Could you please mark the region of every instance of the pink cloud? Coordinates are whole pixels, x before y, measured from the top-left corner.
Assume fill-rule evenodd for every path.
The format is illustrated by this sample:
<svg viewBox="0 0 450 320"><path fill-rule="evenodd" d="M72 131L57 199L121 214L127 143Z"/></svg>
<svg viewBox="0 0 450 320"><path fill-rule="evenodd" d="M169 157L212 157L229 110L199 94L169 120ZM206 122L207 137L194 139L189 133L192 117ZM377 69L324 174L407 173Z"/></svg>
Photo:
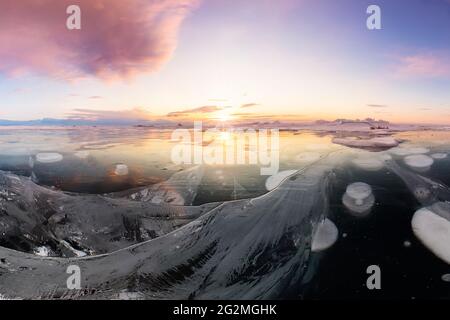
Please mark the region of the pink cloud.
<svg viewBox="0 0 450 320"><path fill-rule="evenodd" d="M398 65L394 69L394 74L399 77L416 77L431 78L450 77L450 55L448 54L424 53L426 54L418 54L405 56L398 58Z"/></svg>
<svg viewBox="0 0 450 320"><path fill-rule="evenodd" d="M140 0L22 0L18 1L0 1L0 72L12 75L18 75L29 72L67 79L73 79L93 75L104 79L119 78L126 78L141 72L151 72L156 70L169 60L176 46L177 34L181 23L197 4L200 0L160 0L156 1ZM74 4L80 6L82 15L82 30L67 30L66 25L66 7Z"/></svg>
<svg viewBox="0 0 450 320"><path fill-rule="evenodd" d="M179 111L171 112L166 116L171 117L175 117L190 116L194 115L212 113L223 110L224 109L223 107L215 106L203 106L201 107L197 107L197 108Z"/></svg>

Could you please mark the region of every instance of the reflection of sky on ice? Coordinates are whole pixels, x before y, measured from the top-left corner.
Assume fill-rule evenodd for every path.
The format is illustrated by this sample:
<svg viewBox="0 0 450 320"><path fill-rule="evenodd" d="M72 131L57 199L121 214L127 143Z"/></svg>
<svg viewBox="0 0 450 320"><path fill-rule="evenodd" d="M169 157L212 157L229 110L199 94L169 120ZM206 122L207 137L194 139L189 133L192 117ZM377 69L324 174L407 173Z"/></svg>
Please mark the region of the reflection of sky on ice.
<svg viewBox="0 0 450 320"><path fill-rule="evenodd" d="M174 145L170 130L157 130L145 128L80 127L66 128L23 128L1 128L0 133L0 169L35 177L39 183L55 186L66 190L98 193L122 190L134 187L152 184L166 180L172 175L187 166L175 165L171 160L171 151ZM399 133L393 137L404 142L399 146L388 150L377 152L343 146L332 142L334 137L331 133L287 132L280 131L279 174L269 177L260 175L257 165L214 165L223 172L216 177L213 169L207 176L208 186L218 189L231 189L238 185L251 194L256 195L266 192L268 184L276 186L280 181L275 181L282 171L298 170L320 161L329 154L339 152L342 160L341 166L351 165L356 170L377 171L384 168L386 162L393 158L401 167L417 169L422 173L434 174L434 168L443 165L447 165L446 156L450 146L444 142L449 140L446 132L424 133ZM247 146L247 152L259 152ZM440 163L429 164L434 159ZM345 137L352 140L358 137ZM427 165L423 164L426 159Z"/></svg>
<svg viewBox="0 0 450 320"><path fill-rule="evenodd" d="M35 177L39 183L58 187L71 191L90 192L94 193L120 190L142 185L152 184L166 179L176 171L168 168L171 164L170 159L170 145L167 141L170 136L170 132L158 132L136 128L81 128L11 128L0 130L0 169ZM128 173L126 167L130 168Z"/></svg>

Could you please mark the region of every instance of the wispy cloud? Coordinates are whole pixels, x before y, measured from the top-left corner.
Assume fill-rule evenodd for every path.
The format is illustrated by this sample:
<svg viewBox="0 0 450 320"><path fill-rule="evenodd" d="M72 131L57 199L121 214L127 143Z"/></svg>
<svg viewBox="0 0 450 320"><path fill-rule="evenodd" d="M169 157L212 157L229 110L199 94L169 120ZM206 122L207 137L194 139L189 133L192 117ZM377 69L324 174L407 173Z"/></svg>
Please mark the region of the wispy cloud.
<svg viewBox="0 0 450 320"><path fill-rule="evenodd" d="M259 104L257 103L249 103L241 105L241 108L247 108L259 106Z"/></svg>
<svg viewBox="0 0 450 320"><path fill-rule="evenodd" d="M388 107L387 105L379 104L367 104L368 107L375 108L388 108Z"/></svg>
<svg viewBox="0 0 450 320"><path fill-rule="evenodd" d="M407 78L446 78L450 77L450 53L441 53L443 52L435 53L428 52L426 53L421 53L397 57L396 65L393 69L395 76Z"/></svg>
<svg viewBox="0 0 450 320"><path fill-rule="evenodd" d="M214 106L203 106L201 107L173 112L167 114L168 117L186 117L205 114L213 113L224 109L224 107Z"/></svg>
<svg viewBox="0 0 450 320"><path fill-rule="evenodd" d="M22 0L18 1L0 1L0 12L3 13L0 20L0 72L12 75L32 72L59 78L71 79L89 76L94 76L109 80L115 78L127 78L137 73L156 71L170 58L176 45L177 34L181 23L197 4L200 0L163 0L159 1L137 0ZM68 30L65 25L66 9L71 4L78 4L82 11L82 30Z"/></svg>

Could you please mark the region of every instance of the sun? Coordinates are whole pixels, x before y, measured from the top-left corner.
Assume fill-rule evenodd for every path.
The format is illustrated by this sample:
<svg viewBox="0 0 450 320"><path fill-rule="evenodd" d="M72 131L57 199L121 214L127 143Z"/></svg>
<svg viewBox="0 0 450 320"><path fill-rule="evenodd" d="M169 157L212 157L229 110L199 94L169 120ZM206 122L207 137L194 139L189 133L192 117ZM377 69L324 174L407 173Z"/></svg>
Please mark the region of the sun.
<svg viewBox="0 0 450 320"><path fill-rule="evenodd" d="M228 110L224 110L220 111L217 115L217 118L219 121L224 122L229 121L231 118L231 116Z"/></svg>

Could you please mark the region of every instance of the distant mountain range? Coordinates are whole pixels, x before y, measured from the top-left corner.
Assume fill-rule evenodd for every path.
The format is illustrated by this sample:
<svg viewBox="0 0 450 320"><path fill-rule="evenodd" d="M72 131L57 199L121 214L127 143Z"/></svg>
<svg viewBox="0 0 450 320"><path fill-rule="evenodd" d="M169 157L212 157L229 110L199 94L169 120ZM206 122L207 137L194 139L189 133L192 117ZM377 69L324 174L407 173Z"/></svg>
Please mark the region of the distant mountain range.
<svg viewBox="0 0 450 320"><path fill-rule="evenodd" d="M10 120L0 119L0 126L82 126L89 125L87 126L104 125L127 126L135 126L139 125L144 126L160 127L175 126L179 124L172 121L166 120L153 120L131 119L101 119L97 120L75 119L65 119L43 118L44 119L28 120Z"/></svg>

